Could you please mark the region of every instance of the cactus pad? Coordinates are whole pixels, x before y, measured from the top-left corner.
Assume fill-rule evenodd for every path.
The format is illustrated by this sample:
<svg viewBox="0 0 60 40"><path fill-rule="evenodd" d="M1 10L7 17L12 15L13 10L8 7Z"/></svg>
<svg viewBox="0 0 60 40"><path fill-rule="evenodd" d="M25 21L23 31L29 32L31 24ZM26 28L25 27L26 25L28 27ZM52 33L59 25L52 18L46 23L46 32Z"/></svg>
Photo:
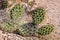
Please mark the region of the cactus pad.
<svg viewBox="0 0 60 40"><path fill-rule="evenodd" d="M0 28L3 30L8 32L12 32L16 30L17 29L16 25L8 21L9 22L4 22L2 23Z"/></svg>
<svg viewBox="0 0 60 40"><path fill-rule="evenodd" d="M10 12L11 12L11 18L14 20L18 19L22 14L23 13L23 9L22 5L18 4L16 4L12 9Z"/></svg>
<svg viewBox="0 0 60 40"><path fill-rule="evenodd" d="M3 6L2 4L4 10L5 7L6 9L8 5L8 1L3 1Z"/></svg>
<svg viewBox="0 0 60 40"><path fill-rule="evenodd" d="M35 24L30 23L26 23L28 24L25 24L19 27L19 34L23 35L24 36L34 36L36 31L37 31L37 28L33 25Z"/></svg>
<svg viewBox="0 0 60 40"><path fill-rule="evenodd" d="M42 8L38 9L37 9L33 11L33 16L32 14L33 21L35 24L39 24L41 21L42 23L42 21L44 18L45 14L45 10Z"/></svg>
<svg viewBox="0 0 60 40"><path fill-rule="evenodd" d="M40 32L37 32L41 35L43 35L50 34L53 30L53 25L47 24L49 25L42 26L41 29L40 27L38 31Z"/></svg>

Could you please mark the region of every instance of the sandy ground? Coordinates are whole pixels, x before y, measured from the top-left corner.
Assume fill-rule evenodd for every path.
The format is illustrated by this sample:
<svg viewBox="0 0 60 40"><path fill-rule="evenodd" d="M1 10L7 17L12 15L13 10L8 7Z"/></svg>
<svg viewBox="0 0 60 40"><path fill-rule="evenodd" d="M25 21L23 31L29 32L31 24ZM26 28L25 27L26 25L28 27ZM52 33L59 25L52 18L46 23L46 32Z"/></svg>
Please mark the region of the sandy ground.
<svg viewBox="0 0 60 40"><path fill-rule="evenodd" d="M7 33L0 30L0 40L60 40L60 0L39 0L41 1L37 0L36 2L38 7L39 4L39 7L45 7L46 11L46 13L45 20L39 25L44 25L48 23L55 25L54 26L54 30L51 34L44 36L40 38L34 37L24 37L11 33Z"/></svg>

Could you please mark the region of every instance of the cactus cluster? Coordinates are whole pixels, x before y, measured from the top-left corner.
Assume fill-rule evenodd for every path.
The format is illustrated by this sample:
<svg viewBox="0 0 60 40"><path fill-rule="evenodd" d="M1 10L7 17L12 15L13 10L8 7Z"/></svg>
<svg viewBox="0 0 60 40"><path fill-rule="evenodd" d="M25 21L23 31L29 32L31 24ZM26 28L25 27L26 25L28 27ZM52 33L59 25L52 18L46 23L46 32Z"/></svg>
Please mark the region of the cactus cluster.
<svg viewBox="0 0 60 40"><path fill-rule="evenodd" d="M41 21L42 23L42 21L44 18L45 14L45 10L42 8L38 9L38 8L35 10L34 10L32 15L33 21L35 24L39 24Z"/></svg>
<svg viewBox="0 0 60 40"><path fill-rule="evenodd" d="M53 30L53 25L49 24L48 24L44 26L43 25L40 29L39 27L38 33L41 35L45 35L50 34Z"/></svg>
<svg viewBox="0 0 60 40"><path fill-rule="evenodd" d="M23 9L22 5L18 4L17 4L11 9L10 13L11 11L10 17L11 15L11 19L16 20L22 15Z"/></svg>
<svg viewBox="0 0 60 40"><path fill-rule="evenodd" d="M19 29L19 34L23 35L24 36L34 36L37 31L37 30L36 26L32 23L28 23L26 24L25 24L21 26L17 29Z"/></svg>
<svg viewBox="0 0 60 40"><path fill-rule="evenodd" d="M36 34L35 33L42 35L45 35L51 33L53 30L53 26L48 24L48 25L42 27L38 29L37 28L36 26L38 26L36 25L43 21L45 15L45 11L44 8L38 8L35 10L33 10L32 16L32 20L34 20L30 23L26 23L25 25L23 20L25 19L22 19L23 22L18 22L21 21L20 19L24 11L25 11L22 5L18 4L16 4L10 11L10 15L9 15L11 18L9 20L2 23L0 28L5 31L11 32L15 32L16 34L16 30L20 35L25 36L35 36ZM8 2L6 1L3 2L3 7L6 8L7 8ZM33 5L34 2L30 2L32 3L29 3L29 5ZM21 23L22 25L20 25ZM11 20L13 21L10 21ZM24 24L22 24L22 23L23 23Z"/></svg>
<svg viewBox="0 0 60 40"><path fill-rule="evenodd" d="M8 1L6 0L4 0L2 4L4 5L2 5L3 9L8 7Z"/></svg>

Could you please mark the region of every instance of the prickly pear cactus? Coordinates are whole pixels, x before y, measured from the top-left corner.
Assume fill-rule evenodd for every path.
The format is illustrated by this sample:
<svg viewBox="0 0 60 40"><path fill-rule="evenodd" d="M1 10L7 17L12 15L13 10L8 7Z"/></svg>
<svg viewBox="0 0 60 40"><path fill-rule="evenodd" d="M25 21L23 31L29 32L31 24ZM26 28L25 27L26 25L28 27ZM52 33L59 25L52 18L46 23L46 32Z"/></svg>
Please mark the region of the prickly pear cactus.
<svg viewBox="0 0 60 40"><path fill-rule="evenodd" d="M2 19L4 22L2 22L0 23L0 27L3 31L11 32L11 33L17 33L23 36L27 36L28 37L28 36L35 36L38 37L38 35L46 35L46 34L50 34L53 31L53 25L48 24L48 25L43 26L40 28L38 30L36 26L37 26L37 24L41 23L43 20L45 15L45 9L44 8L37 8L36 10L31 11L32 8L33 8L34 5L35 5L35 1L34 0L29 2L29 0L20 0L20 1L23 1L21 2L22 3L22 5L19 2L15 3L17 0L13 0L11 1L9 0L9 1L6 0L3 0L2 5L1 6L3 7L4 10L6 8L8 9L6 11L7 13L6 13L7 14L6 17L4 16L2 17L3 19ZM26 19L29 19L27 17L29 17L31 19L30 17L30 15L28 15L29 12L31 12L32 13L32 19L34 20L30 23L31 20L28 20L26 21ZM11 4L8 3L10 1L10 2L12 2ZM23 14L24 12L28 14ZM24 4L27 3L25 6ZM25 3L22 3L22 2L25 2ZM31 10L29 11L29 9ZM10 20L12 20L11 22ZM27 10L24 10L27 9ZM12 2L12 1L14 1ZM24 8L26 8L24 9ZM4 13L5 14L5 12ZM22 17L22 16L24 16ZM0 21L2 21L0 20ZM19 1L19 0L18 0ZM14 3L13 2L14 2ZM18 4L17 3L18 3ZM22 5L23 5L23 6ZM1 8L1 7L0 7ZM8 8L7 7L8 7ZM7 11L8 11L8 12ZM5 18L4 18L5 17ZM5 18L6 18L6 19ZM29 22L29 23L28 23ZM37 35L36 35L37 34Z"/></svg>
<svg viewBox="0 0 60 40"><path fill-rule="evenodd" d="M49 24L48 24L44 26L43 25L40 29L39 27L38 33L41 35L45 35L50 34L53 30L53 25Z"/></svg>
<svg viewBox="0 0 60 40"><path fill-rule="evenodd" d="M9 32L13 32L18 28L15 26L18 26L13 23L9 21L6 21L2 23L0 28L5 31Z"/></svg>
<svg viewBox="0 0 60 40"><path fill-rule="evenodd" d="M11 19L16 20L22 15L24 9L23 9L22 5L18 4L16 4L12 9L10 12L11 12L10 16L11 14Z"/></svg>
<svg viewBox="0 0 60 40"><path fill-rule="evenodd" d="M42 22L42 20L43 20L45 15L45 11L44 8L39 8L41 9L37 9L33 11L33 16L32 14L33 22L36 24L40 24L38 23Z"/></svg>
<svg viewBox="0 0 60 40"><path fill-rule="evenodd" d="M37 29L34 24L30 23L26 23L28 24L25 24L21 26L17 29L19 29L19 34L23 35L24 36L34 36L37 31Z"/></svg>
<svg viewBox="0 0 60 40"><path fill-rule="evenodd" d="M8 5L8 1L6 0L4 0L3 3L2 7L3 5L3 10L5 7L6 9Z"/></svg>

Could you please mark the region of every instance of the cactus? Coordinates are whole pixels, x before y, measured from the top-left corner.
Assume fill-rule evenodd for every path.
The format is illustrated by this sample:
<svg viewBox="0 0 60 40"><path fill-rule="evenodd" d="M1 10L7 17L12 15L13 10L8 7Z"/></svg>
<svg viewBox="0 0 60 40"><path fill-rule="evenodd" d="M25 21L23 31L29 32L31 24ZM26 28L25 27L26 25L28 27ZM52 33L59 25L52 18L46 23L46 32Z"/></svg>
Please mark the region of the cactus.
<svg viewBox="0 0 60 40"><path fill-rule="evenodd" d="M16 4L12 9L10 12L11 12L10 16L11 14L11 19L16 20L21 16L23 12L23 8L22 5L18 4Z"/></svg>
<svg viewBox="0 0 60 40"><path fill-rule="evenodd" d="M3 6L2 4L3 7L4 8L2 9L7 8L8 4L8 1L4 0L6 1L3 1Z"/></svg>
<svg viewBox="0 0 60 40"><path fill-rule="evenodd" d="M25 24L21 26L18 28L19 32L20 35L25 36L34 36L37 31L37 29L33 23L28 23L26 24Z"/></svg>
<svg viewBox="0 0 60 40"><path fill-rule="evenodd" d="M45 14L45 10L42 8L38 9L38 8L35 10L34 10L32 15L33 21L35 24L39 24L41 21L42 23L42 21L44 18Z"/></svg>
<svg viewBox="0 0 60 40"><path fill-rule="evenodd" d="M6 21L2 23L0 28L5 31L9 32L13 32L18 28L15 26L18 26L13 23L9 21Z"/></svg>
<svg viewBox="0 0 60 40"><path fill-rule="evenodd" d="M44 26L43 25L40 29L39 27L38 33L41 35L45 35L50 34L53 30L53 25L49 24Z"/></svg>

